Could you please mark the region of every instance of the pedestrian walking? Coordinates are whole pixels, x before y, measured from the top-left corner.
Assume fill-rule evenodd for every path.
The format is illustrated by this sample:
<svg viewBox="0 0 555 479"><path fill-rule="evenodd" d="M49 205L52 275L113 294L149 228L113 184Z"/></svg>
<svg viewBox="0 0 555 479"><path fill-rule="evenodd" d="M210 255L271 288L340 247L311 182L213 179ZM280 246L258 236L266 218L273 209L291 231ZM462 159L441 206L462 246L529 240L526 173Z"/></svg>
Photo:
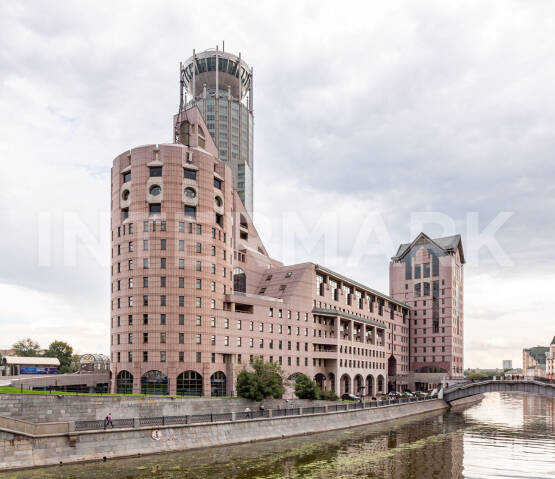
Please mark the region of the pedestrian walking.
<svg viewBox="0 0 555 479"><path fill-rule="evenodd" d="M112 428L114 427L113 425L111 412L110 414L109 412L105 419L104 424L104 428L105 430L108 426L109 424Z"/></svg>
<svg viewBox="0 0 555 479"><path fill-rule="evenodd" d="M251 418L251 411L249 407L247 406L245 409L245 414L246 418Z"/></svg>

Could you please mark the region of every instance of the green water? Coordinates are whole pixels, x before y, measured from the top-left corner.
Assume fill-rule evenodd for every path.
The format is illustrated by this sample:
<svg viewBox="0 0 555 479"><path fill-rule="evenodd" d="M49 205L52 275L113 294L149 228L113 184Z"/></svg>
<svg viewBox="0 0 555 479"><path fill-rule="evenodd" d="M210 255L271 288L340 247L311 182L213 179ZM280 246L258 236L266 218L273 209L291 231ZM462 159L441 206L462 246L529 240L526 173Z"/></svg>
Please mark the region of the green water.
<svg viewBox="0 0 555 479"><path fill-rule="evenodd" d="M412 419L294 438L241 445L126 459L114 459L102 462L34 469L13 473L0 473L0 479L119 478L251 479L312 479L335 478L341 479L362 478L408 479L451 478L555 478L555 400L541 397L516 394L491 393L480 403L462 412L435 413Z"/></svg>

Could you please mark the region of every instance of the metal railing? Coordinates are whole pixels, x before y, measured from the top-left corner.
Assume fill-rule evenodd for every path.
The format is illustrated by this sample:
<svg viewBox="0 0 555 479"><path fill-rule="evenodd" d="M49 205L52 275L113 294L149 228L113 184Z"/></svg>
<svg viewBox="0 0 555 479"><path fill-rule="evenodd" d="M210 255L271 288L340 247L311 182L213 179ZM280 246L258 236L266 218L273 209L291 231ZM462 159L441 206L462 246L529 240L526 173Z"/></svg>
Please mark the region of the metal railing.
<svg viewBox="0 0 555 479"><path fill-rule="evenodd" d="M211 413L176 416L162 416L135 418L113 419L113 428L129 428L148 426L161 426L195 424L248 420L318 414L328 413L341 412L383 407L437 399L437 396L427 396L425 397L416 397L359 402L349 402L330 404L326 406L292 407L267 410L258 410L238 412ZM83 421L75 421L75 431L96 430L105 429L105 420L85 420ZM112 428L109 424L108 429Z"/></svg>

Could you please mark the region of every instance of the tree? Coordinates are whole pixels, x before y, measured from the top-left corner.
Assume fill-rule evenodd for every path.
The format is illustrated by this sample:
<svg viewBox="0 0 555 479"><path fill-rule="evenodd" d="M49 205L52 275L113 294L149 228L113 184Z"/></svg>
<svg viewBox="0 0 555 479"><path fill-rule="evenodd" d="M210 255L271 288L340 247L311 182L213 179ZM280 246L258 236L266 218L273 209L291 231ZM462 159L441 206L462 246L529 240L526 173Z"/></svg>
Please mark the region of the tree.
<svg viewBox="0 0 555 479"><path fill-rule="evenodd" d="M281 398L285 391L284 382L284 373L278 364L269 362L264 362L263 358L255 358L251 365L252 371L242 370L237 377L237 394L241 397L257 401L261 401L268 397L272 397L276 399Z"/></svg>
<svg viewBox="0 0 555 479"><path fill-rule="evenodd" d="M474 372L472 373L471 373L466 376L466 379L473 380L487 379L488 377L488 375L480 372Z"/></svg>
<svg viewBox="0 0 555 479"><path fill-rule="evenodd" d="M59 373L68 373L72 372L73 348L67 343L63 341L55 340L51 342L47 351L45 351L44 356L49 357L57 358L60 362Z"/></svg>
<svg viewBox="0 0 555 479"><path fill-rule="evenodd" d="M40 347L38 343L34 341L30 338L26 338L18 341L13 345L13 349L14 349L17 356L28 357L34 357L39 355Z"/></svg>
<svg viewBox="0 0 555 479"><path fill-rule="evenodd" d="M304 374L300 373L301 374L297 374L295 381L295 393L299 399L309 399L313 400L320 399L321 395L321 390L317 383Z"/></svg>

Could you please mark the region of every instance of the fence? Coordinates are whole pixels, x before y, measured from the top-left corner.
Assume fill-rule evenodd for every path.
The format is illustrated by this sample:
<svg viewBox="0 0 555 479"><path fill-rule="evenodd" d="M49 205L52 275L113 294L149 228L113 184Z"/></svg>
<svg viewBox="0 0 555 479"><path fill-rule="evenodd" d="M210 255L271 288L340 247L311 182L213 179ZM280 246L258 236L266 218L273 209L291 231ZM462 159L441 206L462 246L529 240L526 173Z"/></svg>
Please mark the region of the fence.
<svg viewBox="0 0 555 479"><path fill-rule="evenodd" d="M165 416L117 419L113 419L113 428L131 428L145 426L160 426L209 423L277 417L284 417L317 414L383 407L435 399L438 396L427 396L360 402L339 403L323 406L280 408L276 409L236 412L200 414L180 416ZM105 420L88 420L86 421L75 421L75 430L80 431L105 429Z"/></svg>

